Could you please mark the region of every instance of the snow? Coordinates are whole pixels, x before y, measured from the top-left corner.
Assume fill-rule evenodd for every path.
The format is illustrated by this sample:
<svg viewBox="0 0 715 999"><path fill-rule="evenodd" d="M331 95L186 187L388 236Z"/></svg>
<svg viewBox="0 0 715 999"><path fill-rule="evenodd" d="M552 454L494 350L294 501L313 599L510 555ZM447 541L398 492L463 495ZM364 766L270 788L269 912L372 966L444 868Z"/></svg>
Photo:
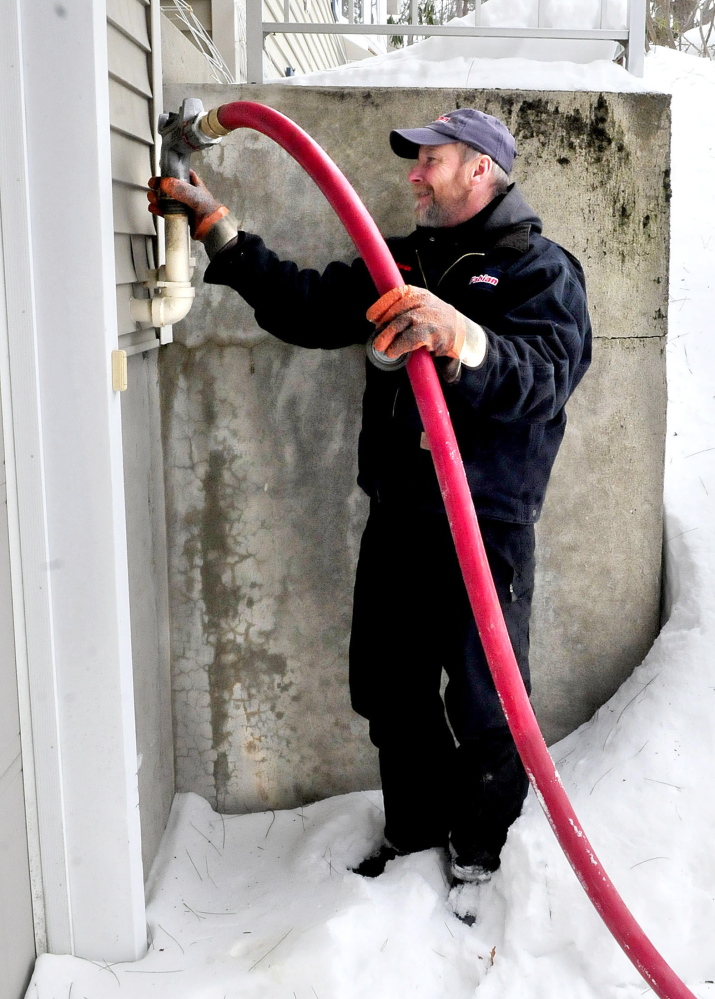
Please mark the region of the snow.
<svg viewBox="0 0 715 999"><path fill-rule="evenodd" d="M659 81L652 81L650 86L609 60L602 59L586 64L569 61L540 62L531 57L495 58L461 56L438 61L431 58L411 57L411 49L404 49L326 71L292 77L275 82L298 86L415 87L444 87L470 89L507 89L553 91L639 92L660 90ZM452 39L434 38L414 46L435 42L444 43Z"/></svg>
<svg viewBox="0 0 715 999"><path fill-rule="evenodd" d="M292 811L221 817L196 795L179 795L148 888L149 952L141 962L110 966L69 957L41 956L28 993L30 999L260 999L553 999L637 999L649 989L605 929L564 858L533 793L510 833L499 873L479 891L480 915L471 929L454 918L446 908L447 889L438 852L430 851L393 861L380 879L365 880L347 871L380 841L382 822L380 793L353 793ZM673 176L670 333L668 346L669 410L665 496L668 621L642 665L590 721L551 749L579 820L617 887L653 942L699 998L715 997L715 855L708 840L715 825L713 710L715 702L715 351L712 347L715 280L715 64L663 49L647 57L645 82L673 93Z"/></svg>
<svg viewBox="0 0 715 999"><path fill-rule="evenodd" d="M617 49L615 42L562 39L431 37L380 56L326 71L296 76L279 81L288 85L332 86L453 87L483 89L573 90L628 92L660 89L655 80L648 86L612 61ZM540 0L488 0L481 7L481 25L486 26L513 27L600 28L601 0ZM603 28L620 28L626 24L626 4L616 0L604 0ZM474 24L475 14L471 12L464 17L453 19L452 24Z"/></svg>

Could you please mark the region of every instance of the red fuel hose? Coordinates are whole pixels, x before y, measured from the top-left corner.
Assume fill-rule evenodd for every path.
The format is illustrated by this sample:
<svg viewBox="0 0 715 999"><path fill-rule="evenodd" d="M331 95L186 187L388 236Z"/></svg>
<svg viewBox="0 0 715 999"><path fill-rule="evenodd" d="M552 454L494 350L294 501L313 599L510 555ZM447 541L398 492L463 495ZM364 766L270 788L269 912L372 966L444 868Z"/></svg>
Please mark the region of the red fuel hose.
<svg viewBox="0 0 715 999"><path fill-rule="evenodd" d="M428 352L422 348L411 356L407 369L429 443L467 591L494 681L511 731L531 783L550 824L577 877L617 942L660 999L696 999L681 981L650 942L618 894L591 847L572 808L538 726L516 662L488 564L459 450L436 370ZM348 181L322 148L291 120L272 109L254 102L236 102L218 107L217 118L227 131L248 126L266 135L283 147L310 175L335 210L365 262L380 295L404 282L377 226Z"/></svg>

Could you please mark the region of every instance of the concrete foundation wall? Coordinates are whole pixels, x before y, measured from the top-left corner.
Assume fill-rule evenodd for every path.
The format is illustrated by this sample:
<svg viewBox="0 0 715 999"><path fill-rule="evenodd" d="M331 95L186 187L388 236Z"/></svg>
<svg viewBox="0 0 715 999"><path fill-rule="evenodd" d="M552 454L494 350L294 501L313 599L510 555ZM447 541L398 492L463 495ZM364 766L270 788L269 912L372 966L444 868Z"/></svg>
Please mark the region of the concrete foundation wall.
<svg viewBox="0 0 715 999"><path fill-rule="evenodd" d="M163 12L161 18L162 78L166 84L179 84L185 88L185 81L191 81L191 85L212 82L215 78L212 74L212 68L208 60L179 28ZM178 110L178 107L170 110Z"/></svg>
<svg viewBox="0 0 715 999"><path fill-rule="evenodd" d="M139 793L144 871L148 875L166 825L174 793L173 727L172 723L165 509L159 399L158 350L131 355L128 359L128 390L122 395L122 420L132 645L137 743Z"/></svg>
<svg viewBox="0 0 715 999"><path fill-rule="evenodd" d="M257 329L249 310L233 292L199 284L195 307L161 358L169 543L174 703L178 789L195 790L228 811L292 806L318 797L379 784L376 759L363 722L350 711L347 687L347 651L354 566L367 504L354 482L364 362L362 349L307 351L285 345ZM664 339L667 307L669 103L663 95L430 90L330 90L274 86L193 88L207 108L242 98L273 105L302 125L337 160L386 234L405 234L413 227L407 169L388 149L389 128L421 124L456 106L475 106L502 117L515 133L520 151L514 173L528 200L544 219L545 233L579 256L586 270L596 339L593 366L568 407L569 425L538 530L538 588L533 619L534 704L548 740L555 740L588 718L639 662L657 633L659 615L662 476L665 417ZM339 222L307 176L276 145L253 132L240 131L212 150L196 167L217 195L233 208L245 228L259 232L280 255L315 268L355 254ZM170 86L164 107L178 106L186 90Z"/></svg>

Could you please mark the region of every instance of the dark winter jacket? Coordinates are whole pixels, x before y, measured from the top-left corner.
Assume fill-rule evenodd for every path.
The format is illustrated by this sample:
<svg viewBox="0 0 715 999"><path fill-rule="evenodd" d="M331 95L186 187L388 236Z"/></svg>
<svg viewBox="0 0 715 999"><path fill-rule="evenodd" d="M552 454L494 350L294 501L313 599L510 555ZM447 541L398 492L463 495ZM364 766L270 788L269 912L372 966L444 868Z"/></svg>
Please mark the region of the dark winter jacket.
<svg viewBox="0 0 715 999"><path fill-rule="evenodd" d="M478 514L509 522L533 523L539 516L549 475L566 427L565 403L590 364L591 333L582 268L574 256L541 235L542 224L514 185L471 219L455 227L438 229L419 227L407 237L387 241L407 284L426 287L486 329L488 354L479 369L462 368L458 380L443 387ZM364 313L378 296L363 262L331 263L322 274L278 259L257 236L241 233L214 256L204 278L209 283L231 285L254 309L258 325L282 340L305 347L331 349L366 342L373 330ZM384 502L435 510L444 510L430 453L421 446L422 426L405 370L384 372L367 363L359 453L359 483L367 494Z"/></svg>

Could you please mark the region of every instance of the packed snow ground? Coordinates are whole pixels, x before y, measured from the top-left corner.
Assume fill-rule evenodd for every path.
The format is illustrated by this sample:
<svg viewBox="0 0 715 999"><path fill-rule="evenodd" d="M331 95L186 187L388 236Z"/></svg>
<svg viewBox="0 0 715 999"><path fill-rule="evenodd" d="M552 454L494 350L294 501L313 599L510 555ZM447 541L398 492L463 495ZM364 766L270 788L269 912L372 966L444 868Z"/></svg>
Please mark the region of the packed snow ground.
<svg viewBox="0 0 715 999"><path fill-rule="evenodd" d="M470 929L446 910L447 889L436 850L394 861L379 880L364 880L346 870L381 840L381 795L374 791L335 798L293 811L221 818L197 795L179 795L150 881L148 911L151 945L144 961L112 966L61 956L41 956L27 996L31 999L423 999L635 999L649 991L603 926L569 868L533 795L510 833L501 869L483 890L480 918ZM668 349L669 411L665 501L669 620L643 664L592 720L552 749L575 809L608 872L654 943L700 999L715 997L715 856L710 839L715 823L713 711L715 707L715 152L715 63L660 49L647 58L645 83L673 92L673 176L670 332Z"/></svg>

